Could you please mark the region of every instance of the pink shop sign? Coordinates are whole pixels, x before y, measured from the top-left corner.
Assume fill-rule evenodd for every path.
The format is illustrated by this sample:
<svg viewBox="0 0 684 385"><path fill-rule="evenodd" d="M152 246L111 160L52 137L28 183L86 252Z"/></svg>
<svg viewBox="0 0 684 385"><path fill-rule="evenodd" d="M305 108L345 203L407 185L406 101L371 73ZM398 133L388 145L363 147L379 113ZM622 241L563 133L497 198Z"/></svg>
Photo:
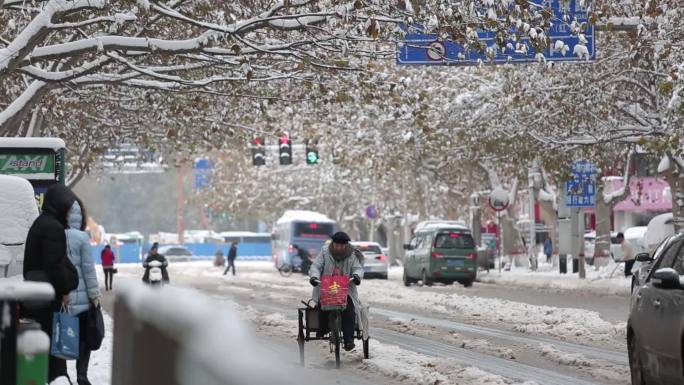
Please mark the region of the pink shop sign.
<svg viewBox="0 0 684 385"><path fill-rule="evenodd" d="M640 178L634 177L630 179L630 193L629 197L615 206L614 211L665 211L670 210L672 206L670 185L664 179L649 177ZM606 182L606 191L615 191L623 186L623 181L619 179L613 179Z"/></svg>

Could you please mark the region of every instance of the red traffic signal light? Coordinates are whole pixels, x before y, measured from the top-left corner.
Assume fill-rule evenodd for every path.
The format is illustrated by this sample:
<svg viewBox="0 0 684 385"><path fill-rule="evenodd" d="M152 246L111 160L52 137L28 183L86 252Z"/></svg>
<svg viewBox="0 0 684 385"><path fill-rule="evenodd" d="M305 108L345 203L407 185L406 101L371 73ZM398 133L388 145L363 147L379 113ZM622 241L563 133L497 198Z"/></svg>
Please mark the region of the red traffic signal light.
<svg viewBox="0 0 684 385"><path fill-rule="evenodd" d="M282 135L279 140L280 143L279 148L279 160L281 165L288 165L292 164L292 152L291 139L286 135Z"/></svg>

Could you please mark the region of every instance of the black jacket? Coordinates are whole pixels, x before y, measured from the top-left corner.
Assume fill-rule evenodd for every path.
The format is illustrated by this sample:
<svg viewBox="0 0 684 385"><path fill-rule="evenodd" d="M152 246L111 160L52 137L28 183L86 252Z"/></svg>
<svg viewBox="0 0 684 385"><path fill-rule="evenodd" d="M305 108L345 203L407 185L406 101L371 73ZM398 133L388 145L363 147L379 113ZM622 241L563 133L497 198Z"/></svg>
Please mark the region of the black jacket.
<svg viewBox="0 0 684 385"><path fill-rule="evenodd" d="M76 200L75 194L65 186L57 184L50 187L46 193L41 214L34 222L29 230L25 245L23 273L25 279L30 280L34 278L36 273L45 275L48 281L55 288L56 300L76 289L79 283L77 271L67 256L67 248L65 232L68 211Z"/></svg>
<svg viewBox="0 0 684 385"><path fill-rule="evenodd" d="M233 261L236 259L237 255L237 247L233 245L232 245L228 253L227 259Z"/></svg>
<svg viewBox="0 0 684 385"><path fill-rule="evenodd" d="M169 281L169 277L168 273L167 268L168 263L165 257L161 254L158 253L154 255L148 254L142 266L145 267L145 272L143 278L143 282L149 283L149 272L150 270L149 263L153 261L157 261L162 263L161 269L162 271L162 278L163 282L168 283Z"/></svg>

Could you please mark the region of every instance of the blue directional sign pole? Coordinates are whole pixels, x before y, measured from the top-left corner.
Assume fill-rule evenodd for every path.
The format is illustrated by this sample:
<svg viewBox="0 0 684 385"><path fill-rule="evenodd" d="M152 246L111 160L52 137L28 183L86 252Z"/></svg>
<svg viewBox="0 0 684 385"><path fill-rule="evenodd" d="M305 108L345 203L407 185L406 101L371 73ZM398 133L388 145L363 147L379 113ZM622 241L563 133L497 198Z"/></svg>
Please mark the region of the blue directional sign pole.
<svg viewBox="0 0 684 385"><path fill-rule="evenodd" d="M561 0L529 0L534 4L553 9L554 15L551 21L552 25L546 32L550 42L544 52L536 52L527 36L515 41L511 38L503 48L496 44L496 33L487 31L478 31L479 40L487 46L484 52L467 48L457 42L439 39L437 35L422 33L420 26L412 26L406 30L405 40L398 45L397 64L404 65L466 65L520 63L529 63L541 60L540 53L545 61L563 62L593 61L596 57L594 26L589 24L587 8L581 6L579 0L571 0L568 4ZM571 27L572 21L586 26L581 37L572 32ZM523 32L518 30L518 34L528 36ZM516 30L511 30L511 37L515 34Z"/></svg>
<svg viewBox="0 0 684 385"><path fill-rule="evenodd" d="M572 179L566 182L566 190L565 203L567 207L594 207L596 203L596 165L587 161L575 161L572 167Z"/></svg>

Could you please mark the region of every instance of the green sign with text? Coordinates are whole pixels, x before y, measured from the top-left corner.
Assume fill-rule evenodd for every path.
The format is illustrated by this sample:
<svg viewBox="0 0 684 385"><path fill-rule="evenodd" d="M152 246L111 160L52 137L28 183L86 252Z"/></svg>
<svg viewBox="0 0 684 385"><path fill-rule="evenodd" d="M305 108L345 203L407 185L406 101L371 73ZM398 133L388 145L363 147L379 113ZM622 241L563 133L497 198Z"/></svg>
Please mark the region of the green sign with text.
<svg viewBox="0 0 684 385"><path fill-rule="evenodd" d="M14 175L19 174L41 174L50 173L54 174L55 170L55 155L39 154L0 154L0 174L10 174Z"/></svg>

